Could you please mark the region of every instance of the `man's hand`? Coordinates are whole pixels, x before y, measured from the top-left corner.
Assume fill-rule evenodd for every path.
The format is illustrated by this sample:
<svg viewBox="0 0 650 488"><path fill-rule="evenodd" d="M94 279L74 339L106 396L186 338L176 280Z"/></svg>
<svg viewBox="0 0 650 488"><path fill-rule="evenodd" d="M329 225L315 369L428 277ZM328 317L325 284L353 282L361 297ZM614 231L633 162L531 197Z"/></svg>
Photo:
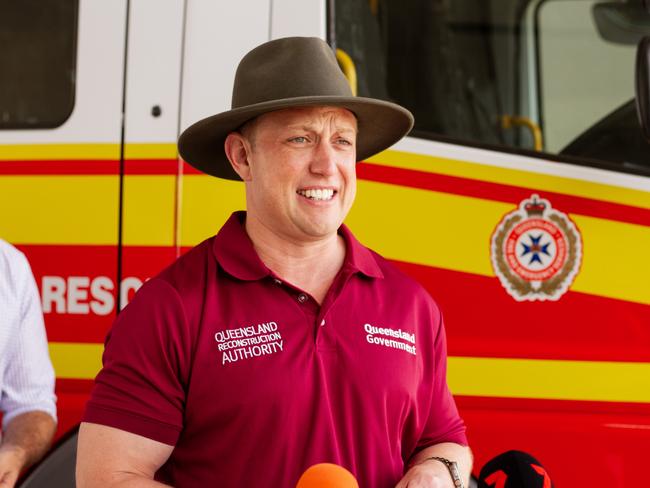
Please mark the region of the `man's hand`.
<svg viewBox="0 0 650 488"><path fill-rule="evenodd" d="M20 448L8 446L2 446L0 449L0 488L13 488L23 467L26 462L26 453Z"/></svg>
<svg viewBox="0 0 650 488"><path fill-rule="evenodd" d="M46 452L54 433L56 425L52 417L44 412L36 411L22 414L10 420L5 429L0 447L0 488L13 488L21 471L38 460Z"/></svg>
<svg viewBox="0 0 650 488"><path fill-rule="evenodd" d="M447 468L444 464L434 460L428 460L416 465L409 469L396 488L454 488L454 484Z"/></svg>

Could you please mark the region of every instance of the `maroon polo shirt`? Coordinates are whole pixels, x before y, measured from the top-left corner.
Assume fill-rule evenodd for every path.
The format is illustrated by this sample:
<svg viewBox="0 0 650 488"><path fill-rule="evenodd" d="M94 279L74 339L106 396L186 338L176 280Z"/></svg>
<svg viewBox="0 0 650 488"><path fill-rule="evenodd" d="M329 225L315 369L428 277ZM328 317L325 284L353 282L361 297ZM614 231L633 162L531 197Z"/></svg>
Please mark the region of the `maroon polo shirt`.
<svg viewBox="0 0 650 488"><path fill-rule="evenodd" d="M439 309L421 286L358 242L344 225L339 229L346 242L346 259L321 306L309 294L275 276L259 259L243 227L244 212L234 214L216 236L203 242L143 286L115 322L106 342L102 371L98 375L83 420L115 427L175 446L170 457L155 478L177 487L294 487L302 472L315 463L328 462L341 465L355 474L362 488L393 488L403 474L405 464L417 450L444 441L466 445L465 429L446 384L446 355L445 334Z"/></svg>

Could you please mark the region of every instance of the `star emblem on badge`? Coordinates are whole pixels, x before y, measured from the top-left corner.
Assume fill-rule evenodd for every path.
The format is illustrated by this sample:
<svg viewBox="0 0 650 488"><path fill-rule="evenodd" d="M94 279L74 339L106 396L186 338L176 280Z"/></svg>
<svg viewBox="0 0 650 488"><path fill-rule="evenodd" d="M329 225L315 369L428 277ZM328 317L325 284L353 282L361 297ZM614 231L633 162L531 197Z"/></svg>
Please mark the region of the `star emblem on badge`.
<svg viewBox="0 0 650 488"><path fill-rule="evenodd" d="M530 240L529 244L522 242L521 243L524 249L523 253L521 255L522 259L525 256L530 254L530 259L528 265L531 265L537 261L540 265L544 264L541 256L544 255L551 257L551 255L548 250L551 243L549 242L542 244L541 242L544 234L540 234L536 237L531 234L527 236Z"/></svg>

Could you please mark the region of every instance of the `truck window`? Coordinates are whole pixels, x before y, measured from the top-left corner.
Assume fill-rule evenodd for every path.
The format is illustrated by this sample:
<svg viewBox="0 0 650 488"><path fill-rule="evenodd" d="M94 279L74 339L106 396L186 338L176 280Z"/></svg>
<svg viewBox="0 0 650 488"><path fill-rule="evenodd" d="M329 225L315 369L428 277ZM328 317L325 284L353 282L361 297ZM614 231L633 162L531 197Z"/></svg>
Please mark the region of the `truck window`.
<svg viewBox="0 0 650 488"><path fill-rule="evenodd" d="M54 128L64 123L71 113L74 105L77 23L78 0L22 0L18 2L7 0L0 0L0 96L0 129Z"/></svg>
<svg viewBox="0 0 650 488"><path fill-rule="evenodd" d="M650 14L632 2L608 2L589 0L376 0L335 0L332 11L335 28L330 40L351 57L357 69L358 94L396 101L413 111L416 121L412 136L453 141L565 159L584 164L604 165L621 171L650 172L650 147L643 140L634 107L634 61L636 45L643 35L650 35Z"/></svg>

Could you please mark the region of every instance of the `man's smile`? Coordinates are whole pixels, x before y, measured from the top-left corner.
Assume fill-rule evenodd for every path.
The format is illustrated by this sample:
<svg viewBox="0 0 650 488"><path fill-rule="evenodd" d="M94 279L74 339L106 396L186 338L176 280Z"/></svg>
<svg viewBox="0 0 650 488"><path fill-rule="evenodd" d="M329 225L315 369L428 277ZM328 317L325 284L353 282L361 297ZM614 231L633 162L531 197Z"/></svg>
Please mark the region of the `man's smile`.
<svg viewBox="0 0 650 488"><path fill-rule="evenodd" d="M328 201L333 199L337 191L331 188L312 188L308 189L303 189L297 190L298 194L310 200L317 201Z"/></svg>

